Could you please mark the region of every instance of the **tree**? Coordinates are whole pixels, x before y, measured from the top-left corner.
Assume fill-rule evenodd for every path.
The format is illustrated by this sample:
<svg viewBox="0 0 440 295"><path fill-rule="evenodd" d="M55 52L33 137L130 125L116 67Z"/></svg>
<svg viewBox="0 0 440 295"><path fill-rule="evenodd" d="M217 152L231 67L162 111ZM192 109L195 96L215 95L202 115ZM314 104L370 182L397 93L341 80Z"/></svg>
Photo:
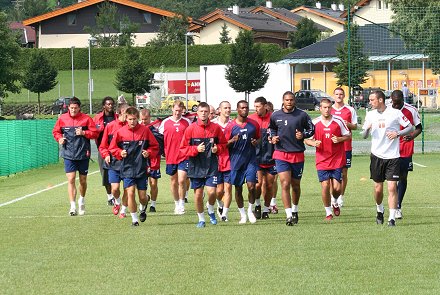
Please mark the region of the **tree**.
<svg viewBox="0 0 440 295"><path fill-rule="evenodd" d="M40 94L48 91L53 89L58 83L56 79L58 74L57 69L52 65L47 57L43 53L41 50L36 49L32 51L29 62L25 71L22 83L24 87L30 91L38 94L38 113L40 113Z"/></svg>
<svg viewBox="0 0 440 295"><path fill-rule="evenodd" d="M263 52L261 49L260 44L254 44L253 33L250 31L241 31L236 39L234 44L231 45L231 56L230 63L227 67L225 76L228 81L230 86L237 92L245 92L245 98L248 102L249 97L249 93L256 91L264 87L269 76L268 67L264 61Z"/></svg>
<svg viewBox="0 0 440 295"><path fill-rule="evenodd" d="M229 31L226 23L224 23L221 30L220 35L219 42L220 40L221 44L226 44L230 43L232 39L229 36Z"/></svg>
<svg viewBox="0 0 440 295"><path fill-rule="evenodd" d="M433 74L440 74L440 26L438 21L438 17L440 12L440 2L437 0L398 0L390 0L391 7L395 15L391 27L395 31L400 35L406 47L416 52L419 52L429 56L429 60Z"/></svg>
<svg viewBox="0 0 440 295"><path fill-rule="evenodd" d="M16 41L16 37L13 33L9 28L6 14L0 12L0 82L0 100L5 97L7 97L7 92L18 93L20 92L20 88L17 84L21 78L20 72L18 68L18 65L20 57L20 47Z"/></svg>
<svg viewBox="0 0 440 295"><path fill-rule="evenodd" d="M148 45L161 47L165 46L181 44L185 44L185 35L188 29L189 23L186 17L182 16L175 16L177 17L163 18L159 27L159 31L156 37L146 44ZM192 36L188 36L188 40L190 44L194 42L193 41Z"/></svg>
<svg viewBox="0 0 440 295"><path fill-rule="evenodd" d="M290 47L298 49L305 47L314 43L317 41L321 33L315 25L313 21L307 18L303 18L297 25L297 31L289 34L290 43Z"/></svg>
<svg viewBox="0 0 440 295"><path fill-rule="evenodd" d="M140 93L149 92L151 88L151 80L153 74L149 71L147 67L141 58L136 48L130 47L126 47L122 58L119 64L116 74L116 78L115 85L118 90L128 93L132 93L132 100L133 106L135 103L135 94Z"/></svg>
<svg viewBox="0 0 440 295"><path fill-rule="evenodd" d="M99 12L95 18L96 22L96 26L92 27L85 26L84 30L89 33L92 37L96 38L97 45L101 47L130 46L134 44L135 34L139 29L140 25L130 21L129 17L125 15L121 17L119 15L117 6L109 2L104 2L103 4L98 6Z"/></svg>
<svg viewBox="0 0 440 295"><path fill-rule="evenodd" d="M14 1L14 5L10 8L8 14L10 19L14 21L19 21L43 14L50 11L50 6L49 1L45 0L22 0L20 1Z"/></svg>
<svg viewBox="0 0 440 295"><path fill-rule="evenodd" d="M363 44L358 35L358 25L350 25L350 40L346 37L343 45L339 44L337 48L337 56L340 60L339 64L334 67L334 71L338 79L336 84L340 86L344 85L351 87L365 83L368 78L367 75L367 71L370 67L370 63L367 56L362 52ZM350 52L348 48L350 42ZM349 76L349 67L350 69L350 79ZM348 66L350 61L350 67Z"/></svg>

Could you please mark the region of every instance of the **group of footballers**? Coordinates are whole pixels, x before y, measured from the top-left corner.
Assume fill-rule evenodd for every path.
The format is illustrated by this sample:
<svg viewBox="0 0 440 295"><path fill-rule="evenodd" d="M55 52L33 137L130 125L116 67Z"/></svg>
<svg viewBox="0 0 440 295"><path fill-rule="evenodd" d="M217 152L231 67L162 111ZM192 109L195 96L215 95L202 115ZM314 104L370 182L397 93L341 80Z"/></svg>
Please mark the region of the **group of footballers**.
<svg viewBox="0 0 440 295"><path fill-rule="evenodd" d="M228 101L222 101L217 109L204 102L200 103L195 116L186 116L184 102L177 100L173 103L172 116L152 122L149 109L139 110L121 102L115 111L115 101L110 97L105 97L102 102L102 111L92 118L80 111L81 102L75 97L70 100L67 113L60 116L53 130L54 137L60 145L68 183L71 216L85 214L85 196L87 188L87 177L91 148L90 140L95 139L99 152L98 159L108 203L112 208L113 214L125 218L128 210L132 218L132 225L137 226L147 218L147 205L151 200L149 212L156 212L161 156L165 154L166 172L170 177L171 192L175 205L174 214L184 214L188 188L194 189L194 202L198 217L197 228L206 227L204 212L207 208L210 224L217 224L217 216L223 222L227 222L229 209L232 202L232 187L240 216L239 224L254 223L259 219L268 219L270 213L278 213L276 198L279 178L282 200L286 216L286 225L291 226L298 223L298 209L301 192L301 179L303 175L305 144L316 148L316 166L325 213L325 221L340 215L348 179L347 174L352 158L352 146L351 131L357 129L357 116L355 110L344 103L345 91L339 87L334 90L334 101L324 98L320 104L320 116L312 120L306 112L295 107L295 96L290 90L283 94L281 110L273 111L273 105L262 96L254 100L255 113L249 116L249 103L243 99L236 104L237 114L236 119L230 118L232 106ZM372 139L370 172L375 185L374 195L377 207L376 222L380 224L384 223L383 184L386 179L388 184L389 226L395 226L395 219L402 218L401 205L406 189L408 171L412 170L412 155L414 147L414 138L419 135L422 129L417 109L403 102L403 94L397 90L392 93L392 104L386 106L384 93L377 91L370 94L370 103L373 110L367 113L362 133L366 137L371 133ZM79 186L78 211L76 203L77 190L75 180L77 170L79 174ZM243 186L246 182L248 202L246 209L243 194ZM139 211L137 207L136 195L139 199Z"/></svg>

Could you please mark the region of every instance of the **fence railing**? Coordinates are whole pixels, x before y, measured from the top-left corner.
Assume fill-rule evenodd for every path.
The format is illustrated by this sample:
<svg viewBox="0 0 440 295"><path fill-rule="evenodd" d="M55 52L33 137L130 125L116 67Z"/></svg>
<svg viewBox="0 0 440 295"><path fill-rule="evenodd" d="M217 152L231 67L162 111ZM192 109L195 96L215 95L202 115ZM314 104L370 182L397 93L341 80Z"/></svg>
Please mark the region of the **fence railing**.
<svg viewBox="0 0 440 295"><path fill-rule="evenodd" d="M5 176L54 163L59 162L59 148L57 142L53 139L52 130L56 120L26 120L22 121L10 120L0 121L0 176Z"/></svg>

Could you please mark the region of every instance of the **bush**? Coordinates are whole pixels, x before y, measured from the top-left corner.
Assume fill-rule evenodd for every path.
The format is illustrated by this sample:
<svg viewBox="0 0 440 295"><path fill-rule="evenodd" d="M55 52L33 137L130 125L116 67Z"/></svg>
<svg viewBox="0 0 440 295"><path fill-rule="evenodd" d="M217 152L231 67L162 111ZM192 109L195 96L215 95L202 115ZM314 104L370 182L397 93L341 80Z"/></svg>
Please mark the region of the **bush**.
<svg viewBox="0 0 440 295"><path fill-rule="evenodd" d="M142 58L146 60L146 63L149 68L155 68L163 66L168 67L185 67L185 45L172 45L174 46L156 47L152 46L140 47L135 47L139 52ZM230 44L216 44L214 45L196 45L188 46L188 66L227 64L230 58ZM24 70L24 65L29 61L29 50L40 50L44 52L58 70L71 70L71 48L41 49L35 49L23 48L19 67ZM115 47L113 48L91 48L92 69L109 69L116 68L122 55L124 47ZM281 49L280 47L274 44L261 44L264 54L264 58L265 62L277 62L292 50ZM75 69L88 69L88 48L74 48L73 53Z"/></svg>

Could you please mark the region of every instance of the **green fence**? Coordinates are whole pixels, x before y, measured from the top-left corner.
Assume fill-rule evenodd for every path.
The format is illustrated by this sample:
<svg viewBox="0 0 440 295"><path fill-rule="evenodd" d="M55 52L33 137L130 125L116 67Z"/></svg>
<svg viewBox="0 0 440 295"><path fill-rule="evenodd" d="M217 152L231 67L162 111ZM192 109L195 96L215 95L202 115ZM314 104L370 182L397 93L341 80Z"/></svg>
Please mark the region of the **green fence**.
<svg viewBox="0 0 440 295"><path fill-rule="evenodd" d="M54 163L58 163L59 159L59 148L57 142L53 139L52 130L56 120L29 120L27 121L0 121L0 176L5 176Z"/></svg>

